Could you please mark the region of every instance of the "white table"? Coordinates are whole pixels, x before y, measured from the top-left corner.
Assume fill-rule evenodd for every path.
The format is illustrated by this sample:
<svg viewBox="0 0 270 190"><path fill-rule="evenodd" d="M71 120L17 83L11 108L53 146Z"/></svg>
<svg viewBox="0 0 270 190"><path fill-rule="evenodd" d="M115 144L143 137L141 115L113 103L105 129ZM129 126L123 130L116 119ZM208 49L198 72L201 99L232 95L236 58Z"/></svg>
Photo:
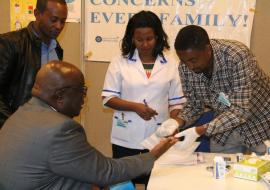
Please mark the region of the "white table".
<svg viewBox="0 0 270 190"><path fill-rule="evenodd" d="M234 178L232 171L228 173L225 179L217 179L213 178L212 172L207 171L206 167L212 165L214 155L218 155L217 154L204 154L205 163L191 166L169 165L165 165L155 164L153 169L151 175L148 185L148 190L210 190L267 190L267 186L263 181L256 182L242 179ZM235 155L224 155L229 156L232 158L232 161L235 161Z"/></svg>

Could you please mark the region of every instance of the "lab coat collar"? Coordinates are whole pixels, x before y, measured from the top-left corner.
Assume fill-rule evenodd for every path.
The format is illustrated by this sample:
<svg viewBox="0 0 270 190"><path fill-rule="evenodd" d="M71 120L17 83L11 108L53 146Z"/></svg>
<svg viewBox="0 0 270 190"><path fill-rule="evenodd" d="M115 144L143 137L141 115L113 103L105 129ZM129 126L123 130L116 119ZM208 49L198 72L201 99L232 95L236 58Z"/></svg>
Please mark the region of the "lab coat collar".
<svg viewBox="0 0 270 190"><path fill-rule="evenodd" d="M139 61L140 59L138 54L138 50L136 49L135 49L133 56L128 58L130 64L131 63L136 63L138 59ZM158 61L162 64L166 64L168 62L166 58L163 56L158 55L156 61L157 62Z"/></svg>
<svg viewBox="0 0 270 190"><path fill-rule="evenodd" d="M146 76L145 71L143 67L143 65L140 59L138 54L138 50L136 49L133 56L130 58L128 58L128 63L133 64L134 64L134 65L142 74ZM157 73L164 68L164 65L168 63L167 59L165 57L158 55L155 62L154 67L151 73L151 77L150 78L156 74Z"/></svg>

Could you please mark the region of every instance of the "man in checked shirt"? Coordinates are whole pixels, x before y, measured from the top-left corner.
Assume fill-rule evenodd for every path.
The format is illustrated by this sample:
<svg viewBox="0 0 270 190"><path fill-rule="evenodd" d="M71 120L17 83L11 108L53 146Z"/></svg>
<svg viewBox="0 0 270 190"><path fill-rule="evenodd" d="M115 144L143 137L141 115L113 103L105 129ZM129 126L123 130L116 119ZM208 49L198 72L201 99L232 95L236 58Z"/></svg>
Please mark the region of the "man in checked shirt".
<svg viewBox="0 0 270 190"><path fill-rule="evenodd" d="M248 48L240 42L229 40L225 40L209 39L207 32L202 27L191 25L181 29L178 34L174 45L178 56L181 62L179 67L179 71L182 81L184 93L187 99L187 103L185 107L179 115L178 123L179 127L183 127L195 121L204 111L206 106L214 112L214 119L210 122L203 125L187 129L177 134L178 137L185 137L182 143L182 148L188 148L197 138L203 134L210 137L210 152L216 152L233 153L251 151L260 154L265 154L266 148L263 142L270 137L270 78L260 69L254 56ZM161 127L166 128L172 124L170 121L166 126L166 120Z"/></svg>

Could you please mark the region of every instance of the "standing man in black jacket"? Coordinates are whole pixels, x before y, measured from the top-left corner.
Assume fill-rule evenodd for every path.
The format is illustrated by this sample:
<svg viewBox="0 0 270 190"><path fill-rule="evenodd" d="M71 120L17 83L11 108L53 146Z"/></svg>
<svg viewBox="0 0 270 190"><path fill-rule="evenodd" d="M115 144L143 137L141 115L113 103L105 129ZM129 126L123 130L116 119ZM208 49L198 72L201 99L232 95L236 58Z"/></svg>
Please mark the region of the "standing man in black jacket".
<svg viewBox="0 0 270 190"><path fill-rule="evenodd" d="M30 99L31 95L31 90L34 83L36 74L42 65L52 60L63 60L63 51L56 39L64 27L67 16L67 5L65 0L37 0L36 8L34 13L36 20L30 23L27 27L20 30L6 33L0 35L0 129L5 121L12 113L16 111L18 107Z"/></svg>

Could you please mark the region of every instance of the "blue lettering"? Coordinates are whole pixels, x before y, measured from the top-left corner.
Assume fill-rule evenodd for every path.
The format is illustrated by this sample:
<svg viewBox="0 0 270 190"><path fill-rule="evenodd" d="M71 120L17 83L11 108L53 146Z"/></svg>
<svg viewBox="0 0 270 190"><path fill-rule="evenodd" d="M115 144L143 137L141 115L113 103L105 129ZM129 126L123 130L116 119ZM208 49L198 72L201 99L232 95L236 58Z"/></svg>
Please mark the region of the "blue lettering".
<svg viewBox="0 0 270 190"><path fill-rule="evenodd" d="M191 24L205 26L212 26L216 27L228 25L229 26L235 27L240 26L247 27L248 23L248 15L239 15L241 14L236 15L230 14L226 15L212 14L198 14L184 13L180 15L180 13L171 14L167 12L162 12L158 15L160 19L162 24L175 25L187 25ZM126 24L128 21L135 13L117 12L90 12L89 15L89 22L97 24L102 23ZM97 0L91 0L95 3L99 3L99 1ZM162 3L168 2L168 0L161 0L164 2ZM112 0L109 1L112 2ZM106 1L109 2L108 0Z"/></svg>
<svg viewBox="0 0 270 190"><path fill-rule="evenodd" d="M109 17L104 11L102 14L104 18L107 23L109 22L113 14L114 13L110 13Z"/></svg>
<svg viewBox="0 0 270 190"><path fill-rule="evenodd" d="M132 16L136 13L128 13L128 19L129 21L131 17L134 17Z"/></svg>
<svg viewBox="0 0 270 190"><path fill-rule="evenodd" d="M138 1L134 0L130 0L131 4L137 6L142 5L142 3L135 3Z"/></svg>
<svg viewBox="0 0 270 190"><path fill-rule="evenodd" d="M155 6L155 3L151 0L145 0L145 5L148 6Z"/></svg>
<svg viewBox="0 0 270 190"><path fill-rule="evenodd" d="M183 0L176 0L176 4L179 5L181 5L182 7L183 3Z"/></svg>
<svg viewBox="0 0 270 190"><path fill-rule="evenodd" d="M130 0L122 0L126 6L127 4L128 6L128 1ZM119 0L118 5L121 5Z"/></svg>
<svg viewBox="0 0 270 190"><path fill-rule="evenodd" d="M179 15L176 15L173 19L171 23L171 25L177 25L175 24L179 25L182 25L182 22Z"/></svg>
<svg viewBox="0 0 270 190"><path fill-rule="evenodd" d="M100 5L102 3L95 3L95 0L90 0L90 3L94 5Z"/></svg>
<svg viewBox="0 0 270 190"><path fill-rule="evenodd" d="M110 0L103 0L104 4L107 5L114 5L116 0L112 0L110 3Z"/></svg>
<svg viewBox="0 0 270 190"><path fill-rule="evenodd" d="M235 20L233 16L234 15L228 15L231 22L234 27L236 27L237 23L237 22L241 16L242 15L238 15L238 16Z"/></svg>
<svg viewBox="0 0 270 190"><path fill-rule="evenodd" d="M184 4L187 6L194 6L195 4L195 0L187 0L189 1Z"/></svg>
<svg viewBox="0 0 270 190"><path fill-rule="evenodd" d="M205 25L208 26L210 25L210 15L208 13L206 16Z"/></svg>
<svg viewBox="0 0 270 190"><path fill-rule="evenodd" d="M124 21L123 20L123 16L126 14L124 13L116 13L116 24L123 24L126 22Z"/></svg>
<svg viewBox="0 0 270 190"><path fill-rule="evenodd" d="M215 14L214 15L214 25L212 26L224 26L224 20L221 21L221 24L217 23L219 22L219 15Z"/></svg>
<svg viewBox="0 0 270 190"><path fill-rule="evenodd" d="M130 0L131 4L137 6L142 5L142 3L137 3L136 5L136 0Z"/></svg>
<svg viewBox="0 0 270 190"><path fill-rule="evenodd" d="M201 19L202 21L201 16L200 14L195 17L195 18L194 20L191 14L186 14L186 22L187 26L189 24L201 25ZM197 23L194 22L197 20Z"/></svg>
<svg viewBox="0 0 270 190"><path fill-rule="evenodd" d="M98 19L99 13L97 12L93 12L89 13L92 15L90 17L91 23L100 23L100 20Z"/></svg>
<svg viewBox="0 0 270 190"><path fill-rule="evenodd" d="M194 6L196 2L196 0L158 0L89 0L89 2L93 5L133 5L137 6L141 5L150 6L173 6L177 5L184 6Z"/></svg>
<svg viewBox="0 0 270 190"><path fill-rule="evenodd" d="M168 6L169 5L167 1L168 0L159 0L158 2L158 6L163 6L164 5Z"/></svg>
<svg viewBox="0 0 270 190"><path fill-rule="evenodd" d="M163 24L165 20L166 21L167 21L169 14L167 13L161 13L160 15L160 19Z"/></svg>

